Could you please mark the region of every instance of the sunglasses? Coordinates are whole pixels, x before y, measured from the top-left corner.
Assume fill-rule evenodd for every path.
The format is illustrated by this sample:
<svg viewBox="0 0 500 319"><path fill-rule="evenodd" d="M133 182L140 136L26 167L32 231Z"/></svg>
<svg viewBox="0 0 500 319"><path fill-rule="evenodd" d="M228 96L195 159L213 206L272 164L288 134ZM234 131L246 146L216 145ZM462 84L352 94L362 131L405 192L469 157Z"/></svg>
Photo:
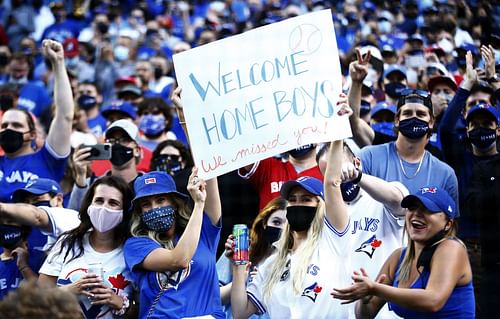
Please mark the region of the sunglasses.
<svg viewBox="0 0 500 319"><path fill-rule="evenodd" d="M416 89L406 88L402 90L401 89L400 96L397 106L398 109L407 103L420 103L431 109L432 109L432 102L430 96L430 92L429 92L425 90Z"/></svg>

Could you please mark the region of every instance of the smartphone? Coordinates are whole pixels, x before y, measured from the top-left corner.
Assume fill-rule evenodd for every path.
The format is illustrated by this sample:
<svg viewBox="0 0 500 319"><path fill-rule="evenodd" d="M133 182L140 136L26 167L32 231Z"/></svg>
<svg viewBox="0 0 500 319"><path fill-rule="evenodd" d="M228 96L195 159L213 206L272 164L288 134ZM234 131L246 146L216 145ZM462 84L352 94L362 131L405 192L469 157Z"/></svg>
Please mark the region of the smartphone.
<svg viewBox="0 0 500 319"><path fill-rule="evenodd" d="M87 145L82 145L82 148L89 147L91 148L90 154L91 155L85 159L88 160L109 160L111 157L111 144L107 143L103 144Z"/></svg>

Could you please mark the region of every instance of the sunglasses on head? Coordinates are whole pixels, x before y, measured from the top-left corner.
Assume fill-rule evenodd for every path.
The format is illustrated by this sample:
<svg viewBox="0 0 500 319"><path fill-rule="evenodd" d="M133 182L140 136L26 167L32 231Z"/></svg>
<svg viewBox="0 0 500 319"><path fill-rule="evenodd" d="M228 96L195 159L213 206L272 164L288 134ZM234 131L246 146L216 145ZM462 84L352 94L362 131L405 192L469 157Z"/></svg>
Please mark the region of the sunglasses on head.
<svg viewBox="0 0 500 319"><path fill-rule="evenodd" d="M432 109L432 104L429 91L417 89L406 88L402 90L401 91L400 96L397 107L398 109L402 106L407 103L420 103L431 109Z"/></svg>

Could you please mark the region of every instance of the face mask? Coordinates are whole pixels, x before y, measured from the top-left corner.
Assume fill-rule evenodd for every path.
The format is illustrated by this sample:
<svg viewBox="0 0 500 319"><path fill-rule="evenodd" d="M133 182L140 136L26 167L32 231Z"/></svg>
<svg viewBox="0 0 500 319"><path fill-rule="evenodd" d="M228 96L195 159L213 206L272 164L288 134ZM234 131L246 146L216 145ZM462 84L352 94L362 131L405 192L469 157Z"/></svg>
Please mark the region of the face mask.
<svg viewBox="0 0 500 319"><path fill-rule="evenodd" d="M442 92L437 95L445 99L447 103L448 105L449 103L453 97L451 94L447 94L447 93Z"/></svg>
<svg viewBox="0 0 500 319"><path fill-rule="evenodd" d="M287 212L286 216L291 229L295 231L304 231L308 230L315 216L317 208L308 206L287 206Z"/></svg>
<svg viewBox="0 0 500 319"><path fill-rule="evenodd" d="M161 114L156 115L150 114L146 114L141 120L139 127L142 132L148 137L153 138L158 136L164 132L166 125L164 116Z"/></svg>
<svg viewBox="0 0 500 319"><path fill-rule="evenodd" d="M99 33L103 34L103 35L107 33L109 29L109 25L106 23L100 22L96 24L96 27L99 32Z"/></svg>
<svg viewBox="0 0 500 319"><path fill-rule="evenodd" d="M5 54L0 54L0 66L4 67L5 66L9 63L9 57Z"/></svg>
<svg viewBox="0 0 500 319"><path fill-rule="evenodd" d="M288 154L294 158L299 158L303 157L308 154L308 153L314 149L314 145L312 144L309 144L302 146L289 151Z"/></svg>
<svg viewBox="0 0 500 319"><path fill-rule="evenodd" d="M394 127L394 123L392 122L378 122L380 123L375 123L371 125L371 126L374 131L385 135L392 136L394 137L396 135L393 129Z"/></svg>
<svg viewBox="0 0 500 319"><path fill-rule="evenodd" d="M5 111L10 109L14 107L14 98L10 95L0 95L0 107L2 111Z"/></svg>
<svg viewBox="0 0 500 319"><path fill-rule="evenodd" d="M474 129L468 132L469 138L472 144L481 150L486 150L490 148L496 141L496 131L493 129L486 128L480 127L481 128Z"/></svg>
<svg viewBox="0 0 500 319"><path fill-rule="evenodd" d="M367 77L366 75L366 80L371 82L372 83L377 83L379 79L379 77L377 73L374 69L370 68L368 68Z"/></svg>
<svg viewBox="0 0 500 319"><path fill-rule="evenodd" d="M25 77L22 77L18 79L11 78L9 79L9 83L14 84L25 84L29 81L28 80L27 76L23 76Z"/></svg>
<svg viewBox="0 0 500 319"><path fill-rule="evenodd" d="M162 154L153 159L153 164L152 166L154 171L163 171L173 176L174 175L182 169L182 163L178 158L179 157L175 156L176 158L175 160L171 155Z"/></svg>
<svg viewBox="0 0 500 319"><path fill-rule="evenodd" d="M145 212L141 215L141 219L148 229L159 232L165 232L169 230L173 225L175 217L175 211L173 206L168 206L158 207Z"/></svg>
<svg viewBox="0 0 500 319"><path fill-rule="evenodd" d="M163 69L161 68L156 68L155 66L154 71L154 76L156 80L160 79L163 75Z"/></svg>
<svg viewBox="0 0 500 319"><path fill-rule="evenodd" d="M385 93L394 99L398 99L401 95L401 91L407 87L403 84L398 82L393 82L385 84Z"/></svg>
<svg viewBox="0 0 500 319"><path fill-rule="evenodd" d="M451 53L454 49L454 44L449 40L445 38L443 38L437 43L440 48L442 48L445 53Z"/></svg>
<svg viewBox="0 0 500 319"><path fill-rule="evenodd" d="M387 34L391 32L392 28L392 26L390 22L388 21L380 21L382 22L378 22L378 28L379 32L384 33L382 34Z"/></svg>
<svg viewBox="0 0 500 319"><path fill-rule="evenodd" d="M399 131L406 137L410 139L417 139L421 138L425 136L429 130L428 123L424 121L417 118L411 118L400 121L399 126Z"/></svg>
<svg viewBox="0 0 500 319"><path fill-rule="evenodd" d="M356 199L360 191L360 186L351 182L344 182L346 183L341 183L341 191L343 199L346 202L351 202Z"/></svg>
<svg viewBox="0 0 500 319"><path fill-rule="evenodd" d="M7 225L0 225L0 246L8 249L12 249L16 247L18 243L22 240L22 231L21 227L17 226Z"/></svg>
<svg viewBox="0 0 500 319"><path fill-rule="evenodd" d="M23 145L24 141L23 137L23 133L15 131L10 129L7 129L2 132L0 132L0 146L3 148L4 152L8 154L17 152Z"/></svg>
<svg viewBox="0 0 500 319"><path fill-rule="evenodd" d="M94 228L98 231L103 233L108 231L116 227L123 219L123 210L114 210L101 206L94 206L92 205L88 207L87 212Z"/></svg>
<svg viewBox="0 0 500 319"><path fill-rule="evenodd" d="M52 204L51 206L50 201L39 201L32 204L33 206L42 207L40 206L48 207L52 207Z"/></svg>
<svg viewBox="0 0 500 319"><path fill-rule="evenodd" d="M124 61L128 59L129 52L129 48L126 47L121 45L119 45L114 48L114 58L120 62Z"/></svg>
<svg viewBox="0 0 500 319"><path fill-rule="evenodd" d="M92 96L83 94L78 98L77 102L80 108L84 110L89 110L93 108L96 104L96 98Z"/></svg>
<svg viewBox="0 0 500 319"><path fill-rule="evenodd" d="M133 157L134 156L134 152L132 148L127 147L117 143L112 145L112 155L110 160L113 166L115 166L119 167L130 161Z"/></svg>
<svg viewBox="0 0 500 319"><path fill-rule="evenodd" d="M282 229L277 227L269 226L268 225L264 231L264 238L267 242L267 243L271 244L275 242L280 238L281 232Z"/></svg>
<svg viewBox="0 0 500 319"><path fill-rule="evenodd" d="M79 57L77 56L70 58L65 58L65 64L67 68L74 69L78 67L79 59Z"/></svg>

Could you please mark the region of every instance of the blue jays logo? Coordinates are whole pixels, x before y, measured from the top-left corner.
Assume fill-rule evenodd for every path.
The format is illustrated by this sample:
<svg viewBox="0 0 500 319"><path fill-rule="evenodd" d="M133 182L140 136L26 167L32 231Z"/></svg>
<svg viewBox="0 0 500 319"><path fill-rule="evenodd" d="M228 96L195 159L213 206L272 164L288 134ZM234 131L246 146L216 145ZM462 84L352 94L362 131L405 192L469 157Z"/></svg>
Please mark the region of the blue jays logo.
<svg viewBox="0 0 500 319"><path fill-rule="evenodd" d="M288 260L288 261L285 266L285 270L282 274L280 278L280 281L286 281L288 279L290 272L290 268L291 260Z"/></svg>
<svg viewBox="0 0 500 319"><path fill-rule="evenodd" d="M437 192L437 188L435 187L425 187L421 188L421 194L430 193L435 194Z"/></svg>
<svg viewBox="0 0 500 319"><path fill-rule="evenodd" d="M312 301L315 302L319 293L321 293L322 289L322 287L320 287L316 282L310 286L305 288L301 295L302 296L304 296L308 298Z"/></svg>
<svg viewBox="0 0 500 319"><path fill-rule="evenodd" d="M367 254L371 259L376 249L381 246L382 242L381 240L377 240L376 235L374 235L371 237L360 245L361 246L354 251L357 252L363 252Z"/></svg>
<svg viewBox="0 0 500 319"><path fill-rule="evenodd" d="M173 289L177 290L179 284L183 281L189 276L191 269L191 264L189 264L187 268L179 270L175 272L171 272L169 271L156 274L157 280L159 285L161 289L165 290L174 288Z"/></svg>

